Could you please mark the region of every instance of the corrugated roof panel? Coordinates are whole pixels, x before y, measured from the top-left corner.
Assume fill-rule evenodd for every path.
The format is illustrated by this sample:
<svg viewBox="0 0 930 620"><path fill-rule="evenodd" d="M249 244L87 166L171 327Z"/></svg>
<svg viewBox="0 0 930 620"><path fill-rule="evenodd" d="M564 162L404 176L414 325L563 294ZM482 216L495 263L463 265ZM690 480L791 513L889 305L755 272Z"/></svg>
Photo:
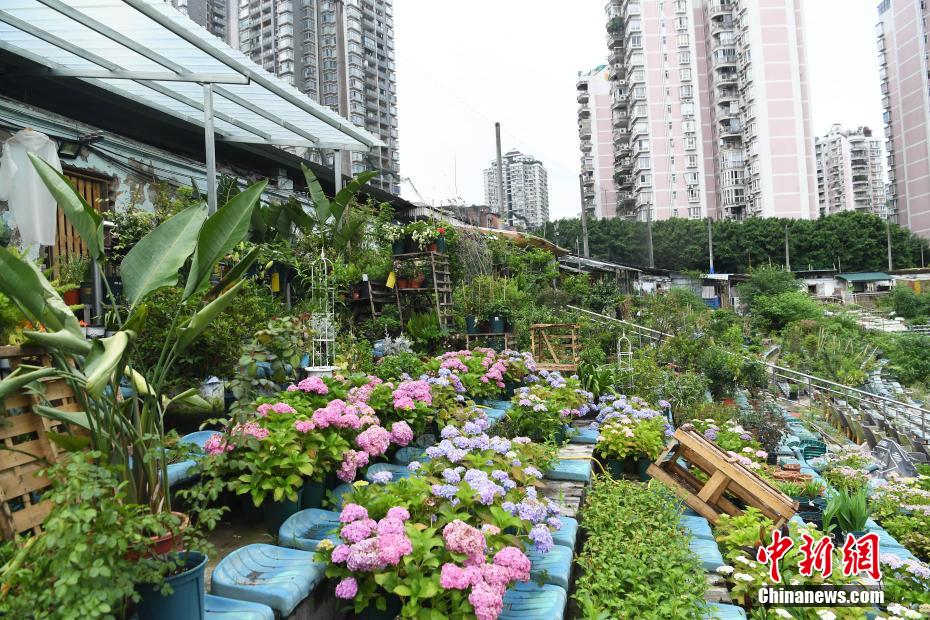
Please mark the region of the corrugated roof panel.
<svg viewBox="0 0 930 620"><path fill-rule="evenodd" d="M0 47L40 63L53 70L116 70L194 74L251 79L249 84L215 84L213 96L217 136L220 140L367 151L372 146L384 146L380 139L308 98L288 83L267 72L237 50L230 47L160 0L4 0L0 5ZM203 126L203 88L198 82L136 80L82 77L86 82L191 123Z"/></svg>

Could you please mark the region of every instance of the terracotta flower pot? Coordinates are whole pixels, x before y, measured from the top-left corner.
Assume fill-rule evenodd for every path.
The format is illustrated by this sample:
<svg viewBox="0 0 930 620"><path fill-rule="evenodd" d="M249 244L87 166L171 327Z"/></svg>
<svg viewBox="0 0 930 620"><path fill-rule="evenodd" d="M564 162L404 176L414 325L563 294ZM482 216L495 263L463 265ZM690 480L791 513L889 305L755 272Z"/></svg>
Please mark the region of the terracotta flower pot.
<svg viewBox="0 0 930 620"><path fill-rule="evenodd" d="M174 531L168 532L159 536L150 536L150 555L165 555L169 553L184 551L183 535L190 522L189 517L183 513L172 511L172 514L178 517L181 522L176 532ZM131 551L126 554L127 559L133 561L137 560L141 557L139 552Z"/></svg>
<svg viewBox="0 0 930 620"><path fill-rule="evenodd" d="M62 295L63 299L66 304L70 306L81 304L81 300L80 289L75 289L65 291Z"/></svg>

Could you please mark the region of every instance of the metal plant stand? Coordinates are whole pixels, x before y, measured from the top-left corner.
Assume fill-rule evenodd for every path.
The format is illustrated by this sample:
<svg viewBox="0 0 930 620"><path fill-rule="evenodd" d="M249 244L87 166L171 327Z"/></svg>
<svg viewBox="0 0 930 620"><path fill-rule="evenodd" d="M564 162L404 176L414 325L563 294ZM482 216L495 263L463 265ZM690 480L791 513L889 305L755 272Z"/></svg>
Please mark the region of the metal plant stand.
<svg viewBox="0 0 930 620"><path fill-rule="evenodd" d="M312 309L311 320L312 339L309 354L309 365L304 369L309 376L331 376L335 368L336 346L335 319L335 287L333 281L333 269L331 261L325 257L325 251L321 251L320 259L311 264L309 289Z"/></svg>

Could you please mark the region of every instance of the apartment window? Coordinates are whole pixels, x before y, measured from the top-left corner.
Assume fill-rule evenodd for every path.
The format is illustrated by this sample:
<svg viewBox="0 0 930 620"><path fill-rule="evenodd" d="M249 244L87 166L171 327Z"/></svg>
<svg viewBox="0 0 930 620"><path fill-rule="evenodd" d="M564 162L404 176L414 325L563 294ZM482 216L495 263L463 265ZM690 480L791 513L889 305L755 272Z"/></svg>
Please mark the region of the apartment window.
<svg viewBox="0 0 930 620"><path fill-rule="evenodd" d="M677 200L677 191L672 191L671 194L671 199L673 202ZM673 215L677 217L677 210L676 208Z"/></svg>
<svg viewBox="0 0 930 620"><path fill-rule="evenodd" d="M684 84L686 85L681 85L679 89L681 98L684 99L693 98L693 86L689 84Z"/></svg>
<svg viewBox="0 0 930 620"><path fill-rule="evenodd" d="M676 28L679 30L688 30L688 17L676 17Z"/></svg>
<svg viewBox="0 0 930 620"><path fill-rule="evenodd" d="M639 150L644 151L648 151L650 148L650 144L648 139L641 139L637 141Z"/></svg>
<svg viewBox="0 0 930 620"><path fill-rule="evenodd" d="M678 47L688 47L690 43L689 35L687 33L683 33L678 35Z"/></svg>
<svg viewBox="0 0 930 620"><path fill-rule="evenodd" d="M633 98L639 100L645 99L645 86L636 86L633 90Z"/></svg>
<svg viewBox="0 0 930 620"><path fill-rule="evenodd" d="M690 50L684 50L679 52L679 64L685 65L690 63L691 59Z"/></svg>
<svg viewBox="0 0 930 620"><path fill-rule="evenodd" d="M630 36L629 46L634 49L642 48L642 36L638 34Z"/></svg>
<svg viewBox="0 0 930 620"><path fill-rule="evenodd" d="M685 180L686 184L691 185L698 185L698 172L689 172L685 174Z"/></svg>
<svg viewBox="0 0 930 620"><path fill-rule="evenodd" d="M644 69L635 69L632 76L632 80L636 82L640 82L644 81Z"/></svg>
<svg viewBox="0 0 930 620"><path fill-rule="evenodd" d="M638 167L641 169L649 169L651 165L651 158L648 156L640 156L638 159Z"/></svg>
<svg viewBox="0 0 930 620"><path fill-rule="evenodd" d="M641 174L639 177L639 186L643 186L650 185L652 181L651 180L651 175L649 174Z"/></svg>
<svg viewBox="0 0 930 620"><path fill-rule="evenodd" d="M697 188L688 188L688 198L689 202L693 203L695 202L699 202L700 200L699 192Z"/></svg>
<svg viewBox="0 0 930 620"><path fill-rule="evenodd" d="M697 146L697 142L696 137L692 136L687 136L684 141L686 150L695 150Z"/></svg>
<svg viewBox="0 0 930 620"><path fill-rule="evenodd" d="M645 104L635 104L633 111L633 116L635 117L646 116L646 108Z"/></svg>
<svg viewBox="0 0 930 620"><path fill-rule="evenodd" d="M673 185L677 184L677 174L673 173L671 175L671 182Z"/></svg>
<svg viewBox="0 0 930 620"><path fill-rule="evenodd" d="M682 131L687 134L693 134L696 130L696 126L695 121L691 120L686 120L682 122Z"/></svg>
<svg viewBox="0 0 930 620"><path fill-rule="evenodd" d="M698 164L698 160L697 155L693 154L686 155L686 164L688 168L696 168Z"/></svg>
<svg viewBox="0 0 930 620"><path fill-rule="evenodd" d="M692 79L691 68L681 68L679 71L679 77L681 81L689 81Z"/></svg>
<svg viewBox="0 0 930 620"><path fill-rule="evenodd" d="M683 116L694 116L695 107L693 102L683 102L681 105L681 112Z"/></svg>

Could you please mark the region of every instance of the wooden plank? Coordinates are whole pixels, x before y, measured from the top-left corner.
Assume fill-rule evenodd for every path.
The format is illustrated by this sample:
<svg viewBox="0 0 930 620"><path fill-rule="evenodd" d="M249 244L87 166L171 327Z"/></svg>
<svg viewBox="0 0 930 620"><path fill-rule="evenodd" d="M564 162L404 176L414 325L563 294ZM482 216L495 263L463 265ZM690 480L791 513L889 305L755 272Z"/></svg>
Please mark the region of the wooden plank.
<svg viewBox="0 0 930 620"><path fill-rule="evenodd" d="M12 513L14 526L18 532L24 532L28 530L34 530L40 526L53 507L52 503L48 501L43 501Z"/></svg>
<svg viewBox="0 0 930 620"><path fill-rule="evenodd" d="M700 491L697 497L706 502L713 503L717 503L723 493L726 489L730 479L723 471L718 470L711 477Z"/></svg>
<svg viewBox="0 0 930 620"><path fill-rule="evenodd" d="M715 524L719 517L719 513L703 501L683 487L667 473L652 463L647 469L647 473L654 478L662 482L701 516L707 519L710 523Z"/></svg>
<svg viewBox="0 0 930 620"><path fill-rule="evenodd" d="M50 480L36 474L48 468L48 464L40 461L35 461L17 468L0 473L0 488L5 496L9 496L14 495L18 496L31 493L44 488L50 485Z"/></svg>
<svg viewBox="0 0 930 620"><path fill-rule="evenodd" d="M0 425L0 439L12 438L29 433L44 431L44 427L38 415L30 413L6 417Z"/></svg>

